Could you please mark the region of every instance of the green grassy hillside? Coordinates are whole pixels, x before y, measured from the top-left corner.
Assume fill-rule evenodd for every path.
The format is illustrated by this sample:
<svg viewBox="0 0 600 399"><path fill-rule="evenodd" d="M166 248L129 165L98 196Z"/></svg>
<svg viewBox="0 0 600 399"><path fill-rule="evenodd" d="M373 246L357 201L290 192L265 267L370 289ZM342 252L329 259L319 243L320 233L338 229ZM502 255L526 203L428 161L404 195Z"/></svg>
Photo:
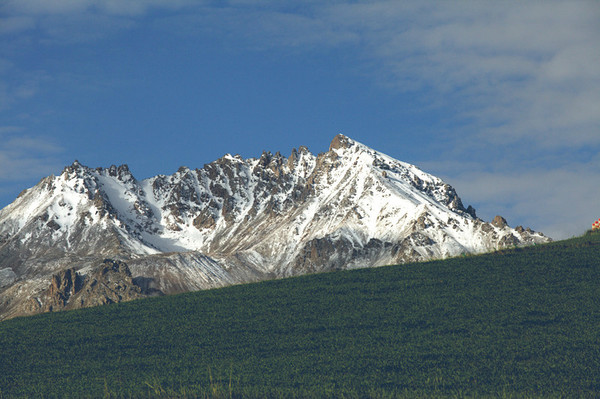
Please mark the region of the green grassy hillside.
<svg viewBox="0 0 600 399"><path fill-rule="evenodd" d="M583 237L540 246L432 262L324 274L238 286L68 312L15 319L0 323L0 397L359 397L600 397L600 234L590 234Z"/></svg>

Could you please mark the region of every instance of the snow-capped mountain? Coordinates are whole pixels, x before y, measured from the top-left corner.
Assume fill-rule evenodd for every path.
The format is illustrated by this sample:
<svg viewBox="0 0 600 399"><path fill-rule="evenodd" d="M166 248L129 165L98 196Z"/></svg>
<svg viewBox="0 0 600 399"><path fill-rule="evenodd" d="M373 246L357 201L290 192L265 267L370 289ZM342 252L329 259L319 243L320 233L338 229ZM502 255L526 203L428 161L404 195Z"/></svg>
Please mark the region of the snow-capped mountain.
<svg viewBox="0 0 600 399"><path fill-rule="evenodd" d="M313 272L400 263L488 251L507 246L532 244L549 241L544 235L519 227L512 229L498 216L491 224L478 219L472 207L465 208L452 186L412 165L398 161L339 134L332 142L329 151L315 156L304 147L294 149L289 157L265 152L259 158L243 159L239 156L226 155L196 171L183 167L171 176L162 175L139 181L134 178L126 165L92 169L75 162L58 176L47 177L34 187L25 191L11 204L0 211L0 317L35 312L41 309L51 276L66 269L75 269L85 276L100 259L109 258L127 261L134 281L166 294Z"/></svg>

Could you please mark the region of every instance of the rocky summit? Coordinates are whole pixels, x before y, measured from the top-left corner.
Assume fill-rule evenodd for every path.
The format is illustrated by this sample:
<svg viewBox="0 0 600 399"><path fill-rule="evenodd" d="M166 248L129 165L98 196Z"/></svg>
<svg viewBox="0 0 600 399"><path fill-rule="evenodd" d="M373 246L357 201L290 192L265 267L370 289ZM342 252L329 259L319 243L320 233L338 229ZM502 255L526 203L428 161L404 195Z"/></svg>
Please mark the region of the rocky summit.
<svg viewBox="0 0 600 399"><path fill-rule="evenodd" d="M92 169L76 161L57 176L49 176L21 194L13 203L0 211L0 318L134 299L148 295L169 294L316 272L403 263L490 251L504 247L546 242L550 239L529 229L509 227L505 219L499 216L490 223L479 219L471 206L465 207L457 193L450 185L412 165L394 159L342 135L332 140L329 151L314 156L306 147L294 149L289 157L265 152L260 157L247 159L229 154L198 169L181 168L173 174L137 180L126 165ZM110 274L97 274L109 266Z"/></svg>

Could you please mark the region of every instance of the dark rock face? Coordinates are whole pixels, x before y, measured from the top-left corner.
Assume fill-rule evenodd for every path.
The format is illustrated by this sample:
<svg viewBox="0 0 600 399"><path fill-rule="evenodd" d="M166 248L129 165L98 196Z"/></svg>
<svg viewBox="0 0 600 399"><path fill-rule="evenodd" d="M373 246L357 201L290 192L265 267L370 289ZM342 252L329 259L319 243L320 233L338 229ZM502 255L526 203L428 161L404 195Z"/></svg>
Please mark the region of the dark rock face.
<svg viewBox="0 0 600 399"><path fill-rule="evenodd" d="M475 208L470 205L469 205L466 210L466 212L472 216L473 218L477 219L476 211Z"/></svg>
<svg viewBox="0 0 600 399"><path fill-rule="evenodd" d="M513 246L517 246L520 242L518 238L514 235L512 233L501 238L499 242L499 247L504 248Z"/></svg>
<svg viewBox="0 0 600 399"><path fill-rule="evenodd" d="M141 277L136 277L132 279L133 284L141 289L141 293L146 296L162 296L166 295L158 288L156 282L154 278L139 276Z"/></svg>
<svg viewBox="0 0 600 399"><path fill-rule="evenodd" d="M350 256L352 252L352 244L346 240L342 239L333 241L329 238L318 238L310 241L305 245L301 254L297 257L294 269L297 274L312 273L319 271L330 270L335 270L341 268ZM347 255L336 258L336 262L332 262L332 256L339 253Z"/></svg>
<svg viewBox="0 0 600 399"><path fill-rule="evenodd" d="M82 276L73 268L62 271L52 276L50 287L39 297L34 300L32 310L38 305L40 311L57 311L81 308L121 302L141 298L145 296L142 292L142 288L134 284L129 268L125 262L107 259L98 265L86 276ZM144 286L146 292L157 294L156 290L151 290Z"/></svg>
<svg viewBox="0 0 600 399"><path fill-rule="evenodd" d="M74 268L70 268L52 276L51 283L47 293L47 299L43 307L44 311L51 311L65 308L69 302L69 300L81 290L84 278L76 272Z"/></svg>

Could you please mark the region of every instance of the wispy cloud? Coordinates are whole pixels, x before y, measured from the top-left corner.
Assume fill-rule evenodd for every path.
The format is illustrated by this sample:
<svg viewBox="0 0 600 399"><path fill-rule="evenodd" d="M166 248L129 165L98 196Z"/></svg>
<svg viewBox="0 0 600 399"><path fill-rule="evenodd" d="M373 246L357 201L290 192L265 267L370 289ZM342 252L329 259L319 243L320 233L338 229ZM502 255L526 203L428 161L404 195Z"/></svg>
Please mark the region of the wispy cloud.
<svg viewBox="0 0 600 399"><path fill-rule="evenodd" d="M15 126L0 126L0 184L4 185L9 182L33 178L53 173L60 167L60 163L57 158L63 151L62 147L46 138L26 135L21 127Z"/></svg>
<svg viewBox="0 0 600 399"><path fill-rule="evenodd" d="M31 33L36 33L35 41L48 44L59 44L84 43L108 37L135 27L138 20L154 10L167 10L173 12L189 6L199 7L203 1L187 0L130 0L126 1L114 0L56 0L51 2L43 0L10 0L0 5L0 13L9 17L0 19L0 35L19 34L27 36Z"/></svg>
<svg viewBox="0 0 600 399"><path fill-rule="evenodd" d="M35 28L35 18L28 16L18 16L14 17L0 18L0 35L12 34L17 33L31 29Z"/></svg>
<svg viewBox="0 0 600 399"><path fill-rule="evenodd" d="M594 164L576 164L563 168L523 171L511 171L507 173L496 173L472 171L446 178L461 192L462 197L477 204L478 215L490 220L495 214L510 215L508 222L513 225L520 224L532 226L553 238L564 238L580 234L591 226L591 222L598 218L598 198L600 198L600 187L597 183L600 172L600 163L596 160Z"/></svg>
<svg viewBox="0 0 600 399"><path fill-rule="evenodd" d="M203 2L192 0L130 0L126 1L116 0L55 0L51 2L43 0L10 0L5 3L4 7L5 11L9 11L17 14L40 15L48 15L52 14L56 15L79 14L87 12L94 12L99 14L120 15L136 16L146 14L150 9L158 8L176 10L186 6L199 4Z"/></svg>
<svg viewBox="0 0 600 399"><path fill-rule="evenodd" d="M600 122L600 59L600 48L597 44L600 37L600 9L595 2L489 2L467 3L374 1L357 3L337 2L304 2L294 5L274 2L232 1L218 4L188 0L134 0L125 2L114 0L62 0L50 2L39 0L20 0L6 3L4 13L11 16L7 30L38 28L43 31L49 41L89 41L135 27L139 18L159 8L172 11L166 16L156 17L156 25L162 20L174 21L169 27L173 30L219 35L257 49L292 48L308 51L346 46L360 55L352 61L361 63L375 81L395 91L414 92L417 100L435 107L454 104L456 120L468 120L469 136L494 144L533 138L541 145L554 148L593 145L600 145L600 135L595 132Z"/></svg>
<svg viewBox="0 0 600 399"><path fill-rule="evenodd" d="M3 62L0 58L0 111L6 110L12 107L13 105L18 104L35 96L48 78L47 74L44 71L36 70L23 71L16 68L9 62Z"/></svg>
<svg viewBox="0 0 600 399"><path fill-rule="evenodd" d="M467 121L465 135L493 146L533 139L538 145L554 150L600 144L600 134L596 134L600 119L600 63L600 9L595 2L481 2L473 3L376 1L355 3L339 2L305 2L301 8L270 3L270 7L261 6L259 1L229 2L219 7L204 7L187 12L185 17L172 15L170 28L218 35L256 49L283 48L311 51L343 47L358 55L350 61L361 65L375 82L393 91L414 93L416 101L434 108L452 105L455 112L454 121Z"/></svg>
<svg viewBox="0 0 600 399"><path fill-rule="evenodd" d="M357 45L379 66L375 71L386 77L384 83L398 90L424 91L428 101L436 101L436 95L442 104L458 103L456 118L472 120L469 133L478 139L494 143L534 138L542 145L556 148L600 144L600 135L596 132L600 123L600 98L600 48L597 44L600 37L600 9L595 2L493 3L489 2L469 3L462 7L446 2L399 5L395 2L330 6L320 17L327 19L326 25L337 27L338 31L354 32L361 40Z"/></svg>

